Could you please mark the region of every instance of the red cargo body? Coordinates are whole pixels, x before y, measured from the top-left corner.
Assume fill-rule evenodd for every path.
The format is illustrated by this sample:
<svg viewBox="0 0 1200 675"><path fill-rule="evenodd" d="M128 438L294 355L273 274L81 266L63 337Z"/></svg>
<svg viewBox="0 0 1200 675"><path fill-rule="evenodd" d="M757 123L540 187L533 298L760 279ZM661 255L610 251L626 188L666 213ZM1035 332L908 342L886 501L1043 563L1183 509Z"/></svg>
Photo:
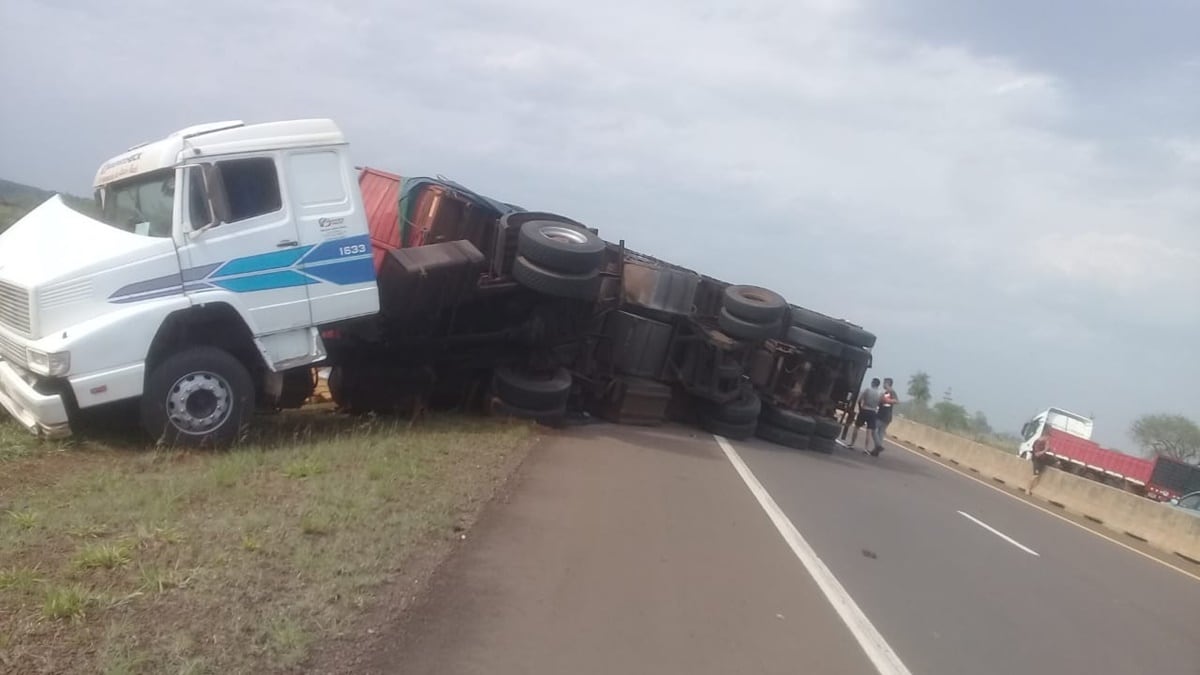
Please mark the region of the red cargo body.
<svg viewBox="0 0 1200 675"><path fill-rule="evenodd" d="M1150 479L1154 469L1154 460L1136 457L1117 451L1104 448L1092 441L1081 438L1056 429L1051 429L1050 433L1048 454L1062 461L1116 478L1122 479L1139 486L1145 486Z"/></svg>
<svg viewBox="0 0 1200 675"><path fill-rule="evenodd" d="M380 270L387 251L402 248L401 231L399 225L399 191L403 178L397 175L366 167L359 173L359 183L368 224L377 275Z"/></svg>

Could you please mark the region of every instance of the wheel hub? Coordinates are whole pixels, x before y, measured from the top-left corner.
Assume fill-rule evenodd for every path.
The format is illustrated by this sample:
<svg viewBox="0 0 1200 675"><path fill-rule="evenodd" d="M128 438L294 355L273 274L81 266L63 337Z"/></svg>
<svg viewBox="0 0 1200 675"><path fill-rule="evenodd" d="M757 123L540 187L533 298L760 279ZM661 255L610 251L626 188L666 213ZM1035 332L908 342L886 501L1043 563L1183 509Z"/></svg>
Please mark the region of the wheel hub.
<svg viewBox="0 0 1200 675"><path fill-rule="evenodd" d="M208 433L220 427L228 418L232 409L231 402L231 388L224 378L209 372L189 373L177 380L168 393L166 404L167 416L173 426L183 433L194 434Z"/></svg>
<svg viewBox="0 0 1200 675"><path fill-rule="evenodd" d="M545 238L565 243L581 245L588 243L588 238L584 234L574 228L558 225L548 225L539 229L539 233Z"/></svg>

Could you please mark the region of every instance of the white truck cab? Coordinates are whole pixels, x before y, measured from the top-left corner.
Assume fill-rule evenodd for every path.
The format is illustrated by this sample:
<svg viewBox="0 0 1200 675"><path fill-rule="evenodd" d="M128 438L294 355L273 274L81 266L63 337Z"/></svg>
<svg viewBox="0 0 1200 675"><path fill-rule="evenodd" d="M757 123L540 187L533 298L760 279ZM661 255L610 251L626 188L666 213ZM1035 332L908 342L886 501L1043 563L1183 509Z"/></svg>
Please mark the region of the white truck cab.
<svg viewBox="0 0 1200 675"><path fill-rule="evenodd" d="M326 354L317 327L378 312L379 302L366 219L346 141L332 120L314 119L247 125L237 121L194 126L132 149L102 164L94 180L99 219L75 211L56 196L44 202L0 236L0 405L31 431L48 436L68 435L73 411L140 397L143 427L162 440L190 445L233 440L257 400L287 398L287 372L320 362Z"/></svg>
<svg viewBox="0 0 1200 675"><path fill-rule="evenodd" d="M1084 439L1090 439L1092 435L1094 424L1093 420L1085 416L1058 408L1049 408L1040 412L1022 426L1022 442L1019 447L1018 452L1019 456L1026 459L1031 458L1034 442L1042 435L1043 429L1047 426Z"/></svg>

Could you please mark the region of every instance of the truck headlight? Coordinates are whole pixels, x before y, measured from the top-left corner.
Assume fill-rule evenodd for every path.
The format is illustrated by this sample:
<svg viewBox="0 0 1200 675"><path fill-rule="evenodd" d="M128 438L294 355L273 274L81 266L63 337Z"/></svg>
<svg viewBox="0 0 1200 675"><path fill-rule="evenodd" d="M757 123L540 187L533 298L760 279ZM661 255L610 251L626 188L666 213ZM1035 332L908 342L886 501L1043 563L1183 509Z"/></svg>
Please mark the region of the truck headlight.
<svg viewBox="0 0 1200 675"><path fill-rule="evenodd" d="M70 352L47 353L30 348L27 352L28 368L34 372L49 377L60 377L66 375L70 368Z"/></svg>

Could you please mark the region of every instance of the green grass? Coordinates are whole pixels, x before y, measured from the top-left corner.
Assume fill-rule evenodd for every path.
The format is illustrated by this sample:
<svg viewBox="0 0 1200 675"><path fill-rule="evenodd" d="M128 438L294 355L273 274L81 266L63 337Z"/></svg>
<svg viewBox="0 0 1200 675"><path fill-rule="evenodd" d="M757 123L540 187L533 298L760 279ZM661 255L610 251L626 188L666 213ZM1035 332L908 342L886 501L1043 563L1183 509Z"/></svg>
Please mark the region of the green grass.
<svg viewBox="0 0 1200 675"><path fill-rule="evenodd" d="M37 573L35 569L29 568L18 568L14 567L6 570L0 570L0 592L6 591L21 592L29 592L44 580Z"/></svg>
<svg viewBox="0 0 1200 675"><path fill-rule="evenodd" d="M47 619L58 620L73 620L82 618L85 614L87 607L95 602L95 598L86 590L78 586L58 587L49 589L45 595L42 607L42 616Z"/></svg>
<svg viewBox="0 0 1200 675"><path fill-rule="evenodd" d="M127 565L132 559L129 545L123 541L118 543L105 543L86 546L77 553L72 562L77 568L86 570L101 568L110 569Z"/></svg>
<svg viewBox="0 0 1200 675"><path fill-rule="evenodd" d="M21 529L28 530L34 528L37 524L39 517L37 513L28 510L22 511L13 511L9 510L7 514L11 522L17 527Z"/></svg>
<svg viewBox="0 0 1200 675"><path fill-rule="evenodd" d="M363 420L312 411L299 411L260 420L247 444L222 452L160 451L143 442L110 437L82 439L66 445L40 442L0 421L1 460L20 464L0 469L0 637L14 648L0 658L0 667L28 671L50 662L69 672L269 672L300 668L323 638L346 632L388 592L385 585L430 547L452 541L519 460L533 435L531 426L483 418L435 416L410 431L404 422L386 419Z"/></svg>

